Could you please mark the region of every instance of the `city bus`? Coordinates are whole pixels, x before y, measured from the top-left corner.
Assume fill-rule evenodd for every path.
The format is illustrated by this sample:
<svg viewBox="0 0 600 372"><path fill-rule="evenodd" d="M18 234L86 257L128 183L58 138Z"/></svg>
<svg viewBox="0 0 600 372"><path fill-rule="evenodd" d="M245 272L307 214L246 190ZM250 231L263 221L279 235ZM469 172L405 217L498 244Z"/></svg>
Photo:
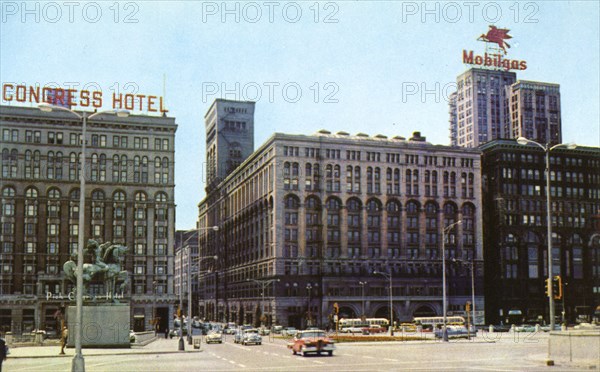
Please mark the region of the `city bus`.
<svg viewBox="0 0 600 372"><path fill-rule="evenodd" d="M443 316L437 316L435 317L415 317L414 322L422 325L426 329L433 329L444 324L444 320ZM451 325L464 325L465 321L464 317L460 316L446 316L446 324Z"/></svg>
<svg viewBox="0 0 600 372"><path fill-rule="evenodd" d="M339 328L343 333L347 329L353 328L354 329L365 328L369 328L375 325L379 326L386 329L389 327L389 320L385 318L368 318L364 319L358 318L341 318L339 321Z"/></svg>

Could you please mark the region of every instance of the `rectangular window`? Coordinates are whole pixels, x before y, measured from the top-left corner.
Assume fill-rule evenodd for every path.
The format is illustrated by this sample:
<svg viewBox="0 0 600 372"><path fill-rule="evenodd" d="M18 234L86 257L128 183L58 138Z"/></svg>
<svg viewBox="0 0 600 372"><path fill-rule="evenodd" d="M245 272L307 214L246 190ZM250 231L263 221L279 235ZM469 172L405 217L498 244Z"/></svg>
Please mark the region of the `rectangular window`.
<svg viewBox="0 0 600 372"><path fill-rule="evenodd" d="M48 231L48 235L51 236L57 236L58 234L58 225L56 224L48 224L47 227Z"/></svg>

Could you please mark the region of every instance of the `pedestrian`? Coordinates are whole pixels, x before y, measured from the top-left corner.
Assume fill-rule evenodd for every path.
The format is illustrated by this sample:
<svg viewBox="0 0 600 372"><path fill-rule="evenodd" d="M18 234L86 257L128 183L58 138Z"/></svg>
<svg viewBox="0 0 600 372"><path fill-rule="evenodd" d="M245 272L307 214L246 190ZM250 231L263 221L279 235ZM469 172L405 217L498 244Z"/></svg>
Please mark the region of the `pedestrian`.
<svg viewBox="0 0 600 372"><path fill-rule="evenodd" d="M2 371L2 365L4 360L6 360L8 352L8 348L4 339L3 339L0 334L0 372Z"/></svg>
<svg viewBox="0 0 600 372"><path fill-rule="evenodd" d="M165 330L165 339L168 339L169 330L168 326Z"/></svg>
<svg viewBox="0 0 600 372"><path fill-rule="evenodd" d="M61 333L61 350L59 354L59 355L63 355L65 354L64 349L66 347L68 338L68 330L66 325L63 325L63 327Z"/></svg>

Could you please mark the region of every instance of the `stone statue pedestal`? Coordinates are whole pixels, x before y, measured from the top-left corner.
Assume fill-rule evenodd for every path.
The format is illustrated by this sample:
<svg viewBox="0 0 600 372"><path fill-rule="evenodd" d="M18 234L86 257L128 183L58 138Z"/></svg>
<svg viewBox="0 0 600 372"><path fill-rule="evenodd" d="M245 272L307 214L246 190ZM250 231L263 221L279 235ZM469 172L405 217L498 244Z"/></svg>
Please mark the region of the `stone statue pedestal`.
<svg viewBox="0 0 600 372"><path fill-rule="evenodd" d="M82 347L97 348L130 348L130 341L129 336L130 328L130 306L127 304L101 304L97 305L83 305L83 326ZM72 305L67 308L68 341L66 346L70 347L74 347L75 343L75 336L78 331L78 324L76 324L76 306Z"/></svg>

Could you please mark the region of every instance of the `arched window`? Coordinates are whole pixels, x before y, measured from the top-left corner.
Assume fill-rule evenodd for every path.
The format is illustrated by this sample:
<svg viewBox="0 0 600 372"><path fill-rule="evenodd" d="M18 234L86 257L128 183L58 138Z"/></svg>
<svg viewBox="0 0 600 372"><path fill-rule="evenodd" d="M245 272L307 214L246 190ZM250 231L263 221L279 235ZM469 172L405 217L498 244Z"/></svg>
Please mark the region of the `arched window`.
<svg viewBox="0 0 600 372"><path fill-rule="evenodd" d="M53 188L48 191L48 198L51 199L59 199L61 196L61 194L59 190L55 188Z"/></svg>
<svg viewBox="0 0 600 372"><path fill-rule="evenodd" d="M113 195L113 200L121 202L126 200L126 196L124 192L122 191L115 191Z"/></svg>

